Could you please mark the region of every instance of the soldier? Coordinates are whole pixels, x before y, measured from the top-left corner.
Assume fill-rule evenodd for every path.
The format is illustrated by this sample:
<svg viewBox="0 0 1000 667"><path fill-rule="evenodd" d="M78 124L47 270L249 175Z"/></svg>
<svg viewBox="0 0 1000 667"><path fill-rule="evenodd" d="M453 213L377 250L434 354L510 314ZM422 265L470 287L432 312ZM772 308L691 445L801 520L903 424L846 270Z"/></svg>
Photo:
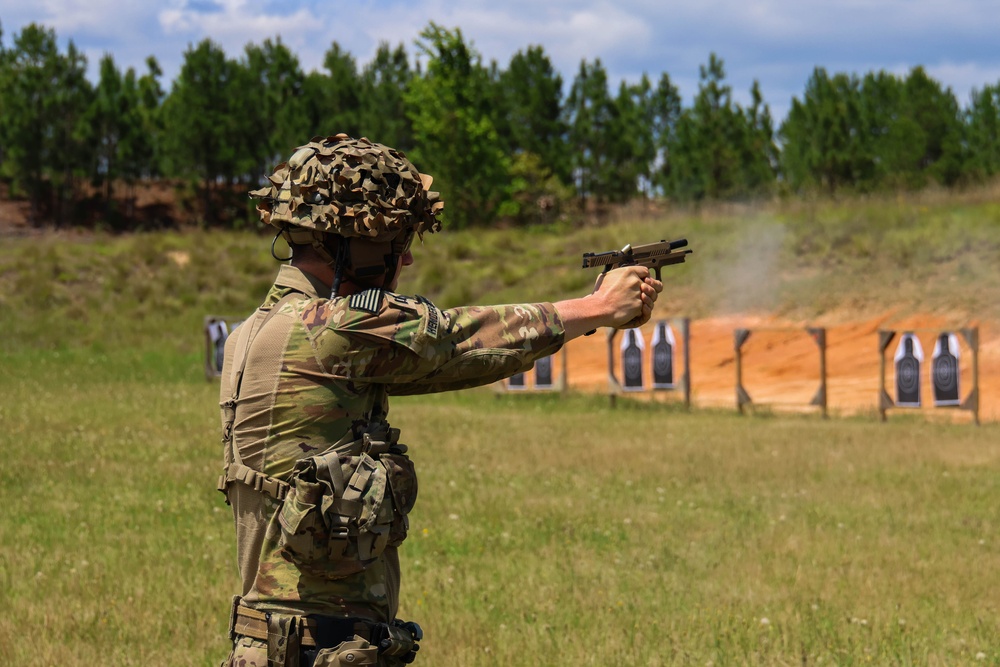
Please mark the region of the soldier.
<svg viewBox="0 0 1000 667"><path fill-rule="evenodd" d="M291 247L290 263L282 266L261 307L227 339L220 393L226 466L219 484L234 512L242 593L233 600L230 628L233 650L225 665L244 667L327 667L337 665L402 665L413 661L422 634L417 624L396 619L400 575L397 549L408 531L407 515L416 499L417 479L398 430L387 424L388 396L446 391L491 383L529 368L535 360L556 352L565 342L599 326L625 328L647 322L662 284L641 267L628 267L603 274L591 295L558 302L441 310L426 299L395 293L401 269L411 264L410 242L441 229L437 216L443 206L427 175L420 174L402 153L383 145L339 135L314 139L276 169L267 186L251 193L264 222L274 226Z"/></svg>

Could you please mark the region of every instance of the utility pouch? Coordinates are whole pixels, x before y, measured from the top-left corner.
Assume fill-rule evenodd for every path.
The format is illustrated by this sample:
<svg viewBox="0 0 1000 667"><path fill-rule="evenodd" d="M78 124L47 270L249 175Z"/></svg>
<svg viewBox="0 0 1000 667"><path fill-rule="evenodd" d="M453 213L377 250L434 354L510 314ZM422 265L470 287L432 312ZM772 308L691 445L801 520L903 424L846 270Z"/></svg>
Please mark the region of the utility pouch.
<svg viewBox="0 0 1000 667"><path fill-rule="evenodd" d="M375 439L367 432L358 440L336 445L325 453L298 461L293 472L287 497L277 515L280 529L278 548L303 570L328 579L339 579L362 571L379 557L388 546L398 546L406 536L408 523L407 516L415 501L417 486L413 464L405 454L405 446L397 445L398 429L389 429L390 438Z"/></svg>
<svg viewBox="0 0 1000 667"><path fill-rule="evenodd" d="M373 646L366 640L356 636L352 640L346 641L333 648L319 650L311 667L342 667L373 666L377 664L378 655L377 648Z"/></svg>

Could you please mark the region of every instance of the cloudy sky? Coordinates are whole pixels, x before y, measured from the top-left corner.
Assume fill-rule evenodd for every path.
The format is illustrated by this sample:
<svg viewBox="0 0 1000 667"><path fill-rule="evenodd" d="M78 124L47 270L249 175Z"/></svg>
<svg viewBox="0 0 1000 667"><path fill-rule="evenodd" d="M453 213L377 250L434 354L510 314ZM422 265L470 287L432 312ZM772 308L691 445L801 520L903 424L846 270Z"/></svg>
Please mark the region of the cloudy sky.
<svg viewBox="0 0 1000 667"><path fill-rule="evenodd" d="M101 54L111 51L119 65L143 71L146 56L156 55L169 81L176 75L187 47L209 36L235 58L247 43L278 36L298 55L305 70L319 68L325 51L335 40L362 65L371 59L380 41L404 45L412 56L418 33L432 21L448 28L460 28L487 62L494 59L504 68L513 54L532 45L542 45L568 86L583 60L601 59L615 88L620 80L634 81L645 71L654 80L667 71L687 101L697 92L698 70L712 51L722 58L737 101L746 102L753 79L757 79L776 119L784 118L793 96L800 96L815 65L832 72L865 72L882 69L901 74L922 64L933 78L952 89L964 107L972 89L1000 82L1000 3L995 0L617 0L467 0L458 3L441 0L163 0L0 0L0 18L7 47L23 26L34 21L55 29L63 48L69 38L88 55L92 76Z"/></svg>

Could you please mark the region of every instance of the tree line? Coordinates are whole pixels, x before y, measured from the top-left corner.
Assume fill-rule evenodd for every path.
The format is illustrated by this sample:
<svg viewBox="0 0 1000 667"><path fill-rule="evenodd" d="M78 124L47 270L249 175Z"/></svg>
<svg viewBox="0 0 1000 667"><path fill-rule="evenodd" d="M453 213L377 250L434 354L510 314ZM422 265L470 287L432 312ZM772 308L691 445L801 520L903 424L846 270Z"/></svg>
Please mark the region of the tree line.
<svg viewBox="0 0 1000 667"><path fill-rule="evenodd" d="M96 84L86 78L87 60L71 42L60 52L54 30L35 24L23 28L7 47L0 28L0 177L12 195L28 200L33 222L72 223L97 205L102 219L113 227L128 228L133 222L134 191L139 182L173 182L193 217L207 223L242 224L254 216L243 195L298 145L314 136L344 132L401 148L421 170L434 175L447 205L448 223L459 227L487 223L499 217L522 224L545 222L575 207L593 207L658 196L677 201L748 199L786 193L858 191L960 185L985 180L1000 172L1000 82L975 90L964 109L951 92L917 66L903 77L882 71L859 75L815 69L784 120L777 126L755 81L746 107L734 101L722 61L713 53L701 68L697 94L687 107L668 73L612 86L601 60L582 61L567 90L542 46L530 46L514 54L505 68L484 60L460 31L431 23L421 33L414 54L382 42L372 60L362 65L335 41L325 53L322 70L305 72L295 54L279 38L250 45L235 59L209 39L187 48L178 75L166 89L157 59L148 57L145 71L121 70L110 53L101 58Z"/></svg>

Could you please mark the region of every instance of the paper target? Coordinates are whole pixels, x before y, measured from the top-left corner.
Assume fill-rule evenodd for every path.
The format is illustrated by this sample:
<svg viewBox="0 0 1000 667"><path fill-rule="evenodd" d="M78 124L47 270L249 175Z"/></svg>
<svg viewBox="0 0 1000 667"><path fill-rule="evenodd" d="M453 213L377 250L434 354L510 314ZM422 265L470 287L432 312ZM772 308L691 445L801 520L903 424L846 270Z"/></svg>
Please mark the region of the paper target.
<svg viewBox="0 0 1000 667"><path fill-rule="evenodd" d="M624 379L624 389L628 391L641 391L643 387L643 352L646 347L641 332L636 329L628 329L621 343L622 364Z"/></svg>
<svg viewBox="0 0 1000 667"><path fill-rule="evenodd" d="M526 382L525 373L518 373L510 377L507 382L508 389L515 390L522 390L526 388Z"/></svg>
<svg viewBox="0 0 1000 667"><path fill-rule="evenodd" d="M209 337L212 343L212 355L211 364L217 373L221 373L223 366L225 345L229 334L228 326L224 320L214 320L207 325Z"/></svg>
<svg viewBox="0 0 1000 667"><path fill-rule="evenodd" d="M676 344L672 329L666 321L659 321L656 326L652 341L652 365L653 387L659 389L675 389L674 370L674 355Z"/></svg>
<svg viewBox="0 0 1000 667"><path fill-rule="evenodd" d="M933 390L935 406L955 406L960 405L959 381L960 377L959 363L959 348L957 336L953 333L943 332L936 341L932 357L931 372L931 381Z"/></svg>
<svg viewBox="0 0 1000 667"><path fill-rule="evenodd" d="M535 379L535 389L551 389L553 386L553 364L551 356L547 356L536 361L534 365Z"/></svg>
<svg viewBox="0 0 1000 667"><path fill-rule="evenodd" d="M894 357L896 376L896 404L901 407L920 407L921 403L920 390L920 366L923 361L923 353L919 339L911 333L904 333L901 338Z"/></svg>

